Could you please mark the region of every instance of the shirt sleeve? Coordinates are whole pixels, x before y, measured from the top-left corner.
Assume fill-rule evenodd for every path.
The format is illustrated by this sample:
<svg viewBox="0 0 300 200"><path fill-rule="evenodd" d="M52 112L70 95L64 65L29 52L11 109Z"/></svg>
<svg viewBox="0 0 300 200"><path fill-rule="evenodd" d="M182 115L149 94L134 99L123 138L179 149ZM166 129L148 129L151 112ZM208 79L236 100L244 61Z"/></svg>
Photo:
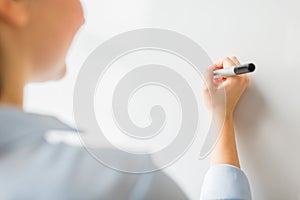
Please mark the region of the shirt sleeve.
<svg viewBox="0 0 300 200"><path fill-rule="evenodd" d="M241 169L231 165L225 164L219 164L221 165L216 165L210 168L207 173L204 179L201 192L201 200L224 199L251 200L251 193L249 183L247 178L245 174Z"/></svg>

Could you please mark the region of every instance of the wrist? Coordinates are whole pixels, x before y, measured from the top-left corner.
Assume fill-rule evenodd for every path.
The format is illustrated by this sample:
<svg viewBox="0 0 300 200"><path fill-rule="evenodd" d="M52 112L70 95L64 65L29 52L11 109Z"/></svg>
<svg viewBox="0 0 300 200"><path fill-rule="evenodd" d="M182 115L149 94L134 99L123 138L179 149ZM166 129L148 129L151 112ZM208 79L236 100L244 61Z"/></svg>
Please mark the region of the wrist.
<svg viewBox="0 0 300 200"><path fill-rule="evenodd" d="M226 111L224 118L226 120L232 120L233 118L233 112L228 112Z"/></svg>
<svg viewBox="0 0 300 200"><path fill-rule="evenodd" d="M222 109L223 110L219 109L214 109L216 110L211 111L211 115L212 114L216 116L216 119L223 120L232 120L233 116L233 111Z"/></svg>

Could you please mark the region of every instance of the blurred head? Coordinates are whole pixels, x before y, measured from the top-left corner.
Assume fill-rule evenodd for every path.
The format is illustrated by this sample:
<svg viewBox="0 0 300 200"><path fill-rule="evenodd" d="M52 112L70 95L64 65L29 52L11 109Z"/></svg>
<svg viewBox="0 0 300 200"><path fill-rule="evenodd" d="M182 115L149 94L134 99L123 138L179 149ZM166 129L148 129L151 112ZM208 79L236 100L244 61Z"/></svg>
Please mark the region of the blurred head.
<svg viewBox="0 0 300 200"><path fill-rule="evenodd" d="M0 70L1 76L5 75L5 68L11 67L8 65L13 63L21 68L28 68L28 81L45 81L53 79L58 79L64 76L66 70L65 65L65 58L69 47L72 41L74 36L84 21L82 8L79 0L0 0Z"/></svg>

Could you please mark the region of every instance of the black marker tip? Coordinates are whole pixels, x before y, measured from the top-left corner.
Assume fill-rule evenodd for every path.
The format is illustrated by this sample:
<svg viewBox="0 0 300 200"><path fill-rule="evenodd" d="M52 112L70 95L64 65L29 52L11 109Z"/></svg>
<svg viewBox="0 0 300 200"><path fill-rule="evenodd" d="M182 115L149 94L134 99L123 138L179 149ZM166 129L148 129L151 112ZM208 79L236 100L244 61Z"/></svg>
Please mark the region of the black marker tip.
<svg viewBox="0 0 300 200"><path fill-rule="evenodd" d="M252 63L250 63L248 67L249 72L254 72L255 70L255 65Z"/></svg>

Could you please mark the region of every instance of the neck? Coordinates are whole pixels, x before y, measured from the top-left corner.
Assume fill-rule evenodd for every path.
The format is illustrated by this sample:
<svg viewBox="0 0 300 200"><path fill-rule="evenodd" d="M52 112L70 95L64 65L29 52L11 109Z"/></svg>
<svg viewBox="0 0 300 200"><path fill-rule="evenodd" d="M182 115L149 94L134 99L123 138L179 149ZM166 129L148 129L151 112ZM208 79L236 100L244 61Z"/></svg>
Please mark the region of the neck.
<svg viewBox="0 0 300 200"><path fill-rule="evenodd" d="M28 44L23 45L22 38L18 35L14 34L11 30L6 28L2 26L0 34L0 53L1 57L0 61L0 106L6 105L23 108L23 91L26 84L29 79L30 72L31 66L27 56L28 51L22 47Z"/></svg>
<svg viewBox="0 0 300 200"><path fill-rule="evenodd" d="M28 71L26 71L27 67L26 66L22 66L16 63L11 63L13 64L4 65L6 66L2 65L0 67L0 80L1 84L0 93L0 106L5 105L17 107L23 108L23 91L26 84L28 75Z"/></svg>
<svg viewBox="0 0 300 200"><path fill-rule="evenodd" d="M22 108L23 106L23 91L25 84L25 82L17 79L20 77L5 77L7 78L2 78L2 84L0 100L0 105L5 105L18 107Z"/></svg>

